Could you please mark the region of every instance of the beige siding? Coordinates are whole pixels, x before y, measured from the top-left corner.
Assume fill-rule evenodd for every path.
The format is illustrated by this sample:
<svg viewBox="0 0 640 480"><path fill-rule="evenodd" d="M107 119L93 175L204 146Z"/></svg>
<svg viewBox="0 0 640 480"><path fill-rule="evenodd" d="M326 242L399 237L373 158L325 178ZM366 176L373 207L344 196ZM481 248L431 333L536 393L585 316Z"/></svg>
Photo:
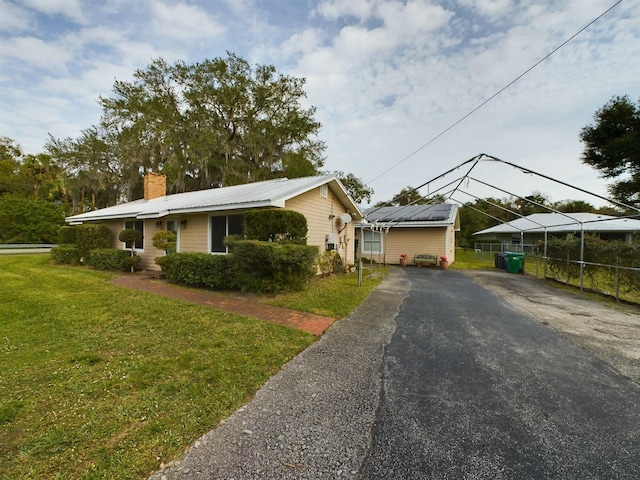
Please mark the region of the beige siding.
<svg viewBox="0 0 640 480"><path fill-rule="evenodd" d="M193 214L179 218L171 217L171 219L178 220L178 251L183 252L201 252L206 253L208 250L208 214ZM156 257L163 256L165 252L154 247L152 241L154 234L165 227L165 219L160 220L154 219L149 219L144 221L144 227L143 250L135 252L142 258L141 267L146 270L160 270L160 268L155 262ZM125 228L125 222L132 219L120 219L103 222L109 227L111 233L111 248L124 249L124 243L119 241L118 237L120 232ZM186 225L180 222L186 219ZM157 222L163 222L159 225L156 225Z"/></svg>
<svg viewBox="0 0 640 480"><path fill-rule="evenodd" d="M181 222L186 220L186 225L180 224L179 236L180 240L178 248L180 252L193 252L208 253L208 234L209 236L208 223L209 215L206 213L199 214L185 215L180 217Z"/></svg>
<svg viewBox="0 0 640 480"><path fill-rule="evenodd" d="M339 232L343 225L338 225L336 221L341 214L348 213L347 209L333 193L328 189L326 198L321 196L321 189L317 188L287 201L284 208L297 211L303 214L307 220L308 227L307 244L318 246L320 252L325 251L325 235L332 233L336 236L339 253L346 265L354 264L354 228L351 222L345 229Z"/></svg>
<svg viewBox="0 0 640 480"><path fill-rule="evenodd" d="M147 270L161 270L154 260L156 257L164 255L164 251L158 249L153 246L153 235L161 228L156 226L156 219L144 220L144 225L143 250L136 250L136 254L142 258L141 264L141 268ZM113 220L106 222L112 232L111 241L112 248L125 249L125 245L118 238L120 232L125 229L125 221L134 219L122 219L120 220Z"/></svg>

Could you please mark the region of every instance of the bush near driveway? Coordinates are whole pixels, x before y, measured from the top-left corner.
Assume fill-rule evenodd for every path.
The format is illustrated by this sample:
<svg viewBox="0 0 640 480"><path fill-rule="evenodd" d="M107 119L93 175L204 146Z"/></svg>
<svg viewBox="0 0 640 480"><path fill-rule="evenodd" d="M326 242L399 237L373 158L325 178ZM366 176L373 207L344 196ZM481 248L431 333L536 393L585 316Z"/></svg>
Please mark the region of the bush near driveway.
<svg viewBox="0 0 640 480"><path fill-rule="evenodd" d="M237 267L237 274L236 281L239 288L243 291L271 293L302 290L316 273L316 259L318 255L318 248L314 246L254 241L239 241L233 243L233 252L230 259Z"/></svg>

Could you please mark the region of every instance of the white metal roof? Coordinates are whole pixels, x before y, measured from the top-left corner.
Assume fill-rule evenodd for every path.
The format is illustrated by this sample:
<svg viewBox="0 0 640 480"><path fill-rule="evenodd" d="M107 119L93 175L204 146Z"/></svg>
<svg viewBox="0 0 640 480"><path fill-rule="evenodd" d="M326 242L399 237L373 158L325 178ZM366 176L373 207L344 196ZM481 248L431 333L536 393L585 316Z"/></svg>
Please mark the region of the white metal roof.
<svg viewBox="0 0 640 480"><path fill-rule="evenodd" d="M348 208L356 220L363 217L358 208L335 175L320 176L289 179L284 178L233 186L169 195L149 200L142 199L68 217L65 220L70 223L121 218L159 218L172 214L179 214L246 209L264 207L284 207L285 201L318 187L327 184L332 191Z"/></svg>
<svg viewBox="0 0 640 480"><path fill-rule="evenodd" d="M580 232L583 228L585 232L640 232L640 220L628 218L622 218L606 215L590 213L537 213L521 218L474 233L474 235L480 235L492 233L501 233L530 232L543 233L545 230L550 233Z"/></svg>

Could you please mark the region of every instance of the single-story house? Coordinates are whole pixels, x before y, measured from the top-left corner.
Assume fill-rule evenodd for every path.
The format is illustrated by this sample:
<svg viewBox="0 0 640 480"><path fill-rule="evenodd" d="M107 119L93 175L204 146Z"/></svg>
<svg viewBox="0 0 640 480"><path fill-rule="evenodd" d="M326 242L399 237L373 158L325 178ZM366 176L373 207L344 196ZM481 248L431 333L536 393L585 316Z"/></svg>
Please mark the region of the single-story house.
<svg viewBox="0 0 640 480"><path fill-rule="evenodd" d="M460 223L458 206L454 204L443 203L432 205L390 206L382 207L374 207L364 212L365 220L356 225L356 234L363 257L372 258L377 261L381 258L384 263L399 264L401 255L405 253L410 263L416 255L423 254L433 255L438 258L445 256L451 264L455 261L455 232L460 230Z"/></svg>
<svg viewBox="0 0 640 480"><path fill-rule="evenodd" d="M199 252L225 255L228 251L223 242L225 236L243 233L243 213L251 209L264 208L281 208L298 211L304 215L308 223L307 243L318 247L320 251L337 250L346 265L355 263L353 243L354 235L354 221L361 221L362 214L341 183L335 175L329 175L288 179L284 178L246 184L170 195L166 195L166 181L164 176L156 174L147 174L144 179L144 199L137 200L68 217L65 221L71 225L92 222L103 222L111 229L111 247L125 249L126 245L118 240L119 232L126 228L135 228L142 232L144 238L134 246L136 252L142 259L142 269L159 270L154 258L164 255L164 251L156 249L151 242L155 232L164 229L177 232L177 252Z"/></svg>
<svg viewBox="0 0 640 480"><path fill-rule="evenodd" d="M494 241L511 245L522 244L532 244L538 241L544 241L546 232L548 237L565 237L571 235L580 236L582 231L586 233L595 235L605 240L619 240L630 242L635 238L640 238L640 219L622 218L606 215L591 213L537 213L473 233L480 240Z"/></svg>

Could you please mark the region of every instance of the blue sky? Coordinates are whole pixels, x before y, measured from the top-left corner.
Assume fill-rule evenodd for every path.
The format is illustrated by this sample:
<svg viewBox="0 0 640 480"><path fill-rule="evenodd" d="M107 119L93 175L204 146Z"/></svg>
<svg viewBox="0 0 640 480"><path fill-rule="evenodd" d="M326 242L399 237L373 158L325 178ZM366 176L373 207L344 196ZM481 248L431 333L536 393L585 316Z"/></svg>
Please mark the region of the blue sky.
<svg viewBox="0 0 640 480"><path fill-rule="evenodd" d="M49 135L74 138L99 120L98 96L110 96L114 80L129 80L135 69L144 69L154 58L192 63L234 52L254 64L273 64L282 73L306 78L307 103L317 108L317 118L323 125L320 136L327 144L325 169L353 173L375 189L374 201L387 200L407 185L418 185L480 153L489 154L606 196L605 181L581 162L580 129L592 121L594 112L615 95L628 95L636 102L640 96L640 2L626 0L514 85L444 135L405 160L411 154L499 90L612 5L617 0L407 0L399 1L353 0L0 0L0 136L8 136L21 144L26 153L40 153ZM522 196L538 190L554 199L583 199L599 205L598 200L508 168L486 162L473 175ZM470 182L467 191L480 196L507 196ZM460 202L472 199L458 194Z"/></svg>

